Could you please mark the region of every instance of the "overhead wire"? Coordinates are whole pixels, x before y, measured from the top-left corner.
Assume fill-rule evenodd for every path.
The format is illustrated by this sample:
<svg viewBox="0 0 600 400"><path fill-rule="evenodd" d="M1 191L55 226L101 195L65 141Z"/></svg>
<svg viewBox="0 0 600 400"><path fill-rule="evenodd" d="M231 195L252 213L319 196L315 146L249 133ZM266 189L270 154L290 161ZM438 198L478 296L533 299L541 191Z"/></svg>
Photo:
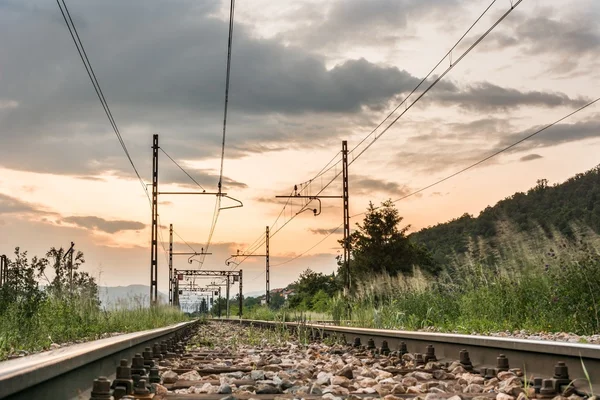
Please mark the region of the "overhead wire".
<svg viewBox="0 0 600 400"><path fill-rule="evenodd" d="M328 238L337 232L343 225L343 223L342 223L332 230L319 241L315 244L306 250L292 258L283 262L276 264L269 265L272 267L275 267L279 266L284 265L304 256L307 253L311 251L322 243Z"/></svg>
<svg viewBox="0 0 600 400"><path fill-rule="evenodd" d="M487 156L482 159L467 166L459 170L424 187L407 194L397 199L392 201L392 203L396 203L431 188L467 171L501 154L513 148L539 134L554 126L600 101L600 96L566 115L524 137L521 139ZM365 212L353 215L352 214L351 218L365 214ZM380 208L379 206L374 209Z"/></svg>
<svg viewBox="0 0 600 400"><path fill-rule="evenodd" d="M600 96L566 115L552 122L511 144L455 172L430 184L392 201L392 203L396 203L429 189L461 174L511 149L543 132L600 101ZM344 224L341 224L328 234L321 240L311 247L293 258L282 263L271 265L273 267L280 266L299 258L313 249L338 230ZM366 212L362 212L350 216L350 219L366 214ZM374 211L380 208L382 207L374 207Z"/></svg>
<svg viewBox="0 0 600 400"><path fill-rule="evenodd" d="M480 15L447 52L443 56L437 63L426 75L398 105L366 136L348 152L351 154L370 137L410 98L433 73L441 64L456 48L477 24L496 2L498 0L493 0ZM302 183L309 183L333 169L343 161L340 158L334 165L328 166L340 155L337 153L332 160L327 163L315 177ZM334 177L334 181L341 173L341 172ZM358 158L362 153L355 157ZM329 186L330 182L325 187L325 188ZM354 163L354 159L350 163ZM512 8L516 7L517 3Z"/></svg>
<svg viewBox="0 0 600 400"><path fill-rule="evenodd" d="M235 0L230 0L230 12L229 27L227 49L227 58L226 73L225 92L222 137L221 156L217 198L216 198L210 230L206 245L206 252L209 249L216 227L220 215L222 195L222 183L224 167L227 122L228 112L229 96L231 69L232 49L234 25L235 7ZM203 254L201 264L203 264L206 256Z"/></svg>
<svg viewBox="0 0 600 400"><path fill-rule="evenodd" d="M349 166L353 163L367 150L436 85L458 64L508 16L523 0L518 0L503 14L457 58L455 62L450 64L426 89L395 118L386 126L380 134L375 136L373 140L350 161ZM466 36L481 19L487 13L497 0L492 1L451 48L430 71L404 99L360 142L349 152L352 153L371 136L405 103L433 73L441 64L463 40ZM304 211L310 202L307 202L302 208L270 236L273 237L299 214ZM317 192L314 196L318 196L328 187L341 175L342 171L336 173L334 177ZM342 160L328 167L327 164L317 175L318 177L336 167ZM253 253L250 253L240 264L248 258ZM338 156L336 155L329 164ZM311 182L311 180L305 182Z"/></svg>
<svg viewBox="0 0 600 400"><path fill-rule="evenodd" d="M137 168L128 150L115 119L109 106L87 53L65 0L57 0L57 4L59 8L64 21L69 31L71 37L74 43L87 74L94 88L96 94L127 159L135 173L150 204L152 201L148 189ZM157 233L165 256L167 258L166 249L160 228Z"/></svg>
<svg viewBox="0 0 600 400"><path fill-rule="evenodd" d="M484 39L488 36L490 32L504 20L523 0L519 0L511 5L510 9L497 19L495 23L464 51L458 59L453 63L426 88L412 103L385 127L385 129L378 135L361 151L347 164L351 165L402 117L434 87ZM444 55L430 71L400 103L361 141L350 152L354 151L371 136L408 100L429 78L433 73L441 64L458 46L496 2L498 0L493 0L448 51ZM303 205L298 212L294 215L280 227L272 233L271 237L275 236L282 229L288 224L299 214L304 211L310 202L310 200ZM316 176L319 177L328 172L339 164L342 160L330 165L337 157L339 152L333 159L326 164ZM341 170L313 196L318 196L342 174ZM315 178L305 182L306 183L312 182Z"/></svg>
<svg viewBox="0 0 600 400"><path fill-rule="evenodd" d="M407 105L405 109L385 127L379 135L375 136L371 142L355 156L347 165L353 164L363 154L401 118L417 103L434 87L480 43L484 39L492 32L494 28L500 24L523 0L519 0L510 6L512 7L503 14L476 40L452 63L421 93L417 97L414 101ZM433 70L439 66L444 59L451 53L452 49L456 48L466 35L481 18L488 11L495 0L484 11L476 21L475 24L471 25L467 31L452 48L434 68ZM318 195L328 187L343 173L340 170L317 194ZM405 104L410 95L409 94L395 110L399 108L400 105ZM410 94L414 93L417 89L425 80L422 80ZM389 118L387 116L385 120Z"/></svg>
<svg viewBox="0 0 600 400"><path fill-rule="evenodd" d="M76 27L65 0L57 0L57 4L60 10L67 27L91 82L113 130L146 195L150 203L152 203L148 189L141 176L129 152L103 92ZM157 233L159 237L159 241L166 259L168 263L168 255L163 235L160 220L160 215L158 219L159 228ZM202 186L165 151L161 148L164 154L188 176L196 185L205 190ZM175 232L180 239L183 240L194 252L196 251Z"/></svg>
<svg viewBox="0 0 600 400"><path fill-rule="evenodd" d="M205 192L206 191L203 186L199 183L176 161L161 147L160 148L160 149L176 166L185 174L199 187Z"/></svg>
<svg viewBox="0 0 600 400"><path fill-rule="evenodd" d="M95 73L86 51L84 47L68 8L65 0L57 0L57 4L60 10L79 55L82 61L99 100L102 106L114 132L124 152L136 175L141 184L144 191L149 201L151 201L149 192L134 163L125 143L102 90Z"/></svg>
<svg viewBox="0 0 600 400"><path fill-rule="evenodd" d="M195 253L197 253L197 252L194 247L193 247L184 239L174 230L173 233L186 245Z"/></svg>

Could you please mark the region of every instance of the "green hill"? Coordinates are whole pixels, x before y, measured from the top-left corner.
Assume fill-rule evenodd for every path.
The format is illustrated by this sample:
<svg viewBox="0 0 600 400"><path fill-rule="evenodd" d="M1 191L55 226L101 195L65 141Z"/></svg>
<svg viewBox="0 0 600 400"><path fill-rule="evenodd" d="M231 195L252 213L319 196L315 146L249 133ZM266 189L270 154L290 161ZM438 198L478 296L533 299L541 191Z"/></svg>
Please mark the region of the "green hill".
<svg viewBox="0 0 600 400"><path fill-rule="evenodd" d="M470 241L481 239L501 253L500 238L503 226L509 225L516 233L530 235L540 235L540 230L548 239L558 234L567 238L574 238L574 226L581 226L589 228L596 233L600 233L600 166L588 171L577 175L560 184L550 186L545 179L538 180L537 185L525 193L520 192L500 201L494 207L489 206L476 217L466 214L459 218L424 229L410 235L411 239L426 246L431 252L438 263L445 264L450 260L467 252Z"/></svg>

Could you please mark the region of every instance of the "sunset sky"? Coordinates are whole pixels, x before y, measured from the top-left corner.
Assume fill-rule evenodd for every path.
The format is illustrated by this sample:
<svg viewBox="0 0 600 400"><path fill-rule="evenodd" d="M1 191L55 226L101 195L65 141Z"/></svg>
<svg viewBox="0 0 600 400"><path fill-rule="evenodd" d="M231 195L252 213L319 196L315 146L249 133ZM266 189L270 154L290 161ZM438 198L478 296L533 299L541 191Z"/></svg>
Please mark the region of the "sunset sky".
<svg viewBox="0 0 600 400"><path fill-rule="evenodd" d="M289 194L295 185L313 178L340 150L343 139L353 148L380 123L445 54L492 0L237 0L231 74L230 103L224 165L224 190L245 206L221 211L204 269L226 269L225 260L239 249L243 251L264 235L265 225L277 230L300 209L300 200L289 205L273 225L284 204L274 196ZM151 210L145 194L102 109L55 2L38 0L0 0L0 181L0 254L11 254L16 246L40 256L51 247L68 247L72 240L85 255L85 268L103 285L149 284ZM600 3L596 0L525 0L478 46L350 166L350 215L363 212L368 204L401 197L465 167L600 96ZM66 1L125 143L144 181L150 184L152 134L160 134L160 146L209 191L216 191L220 165L229 9L229 0L71 0ZM600 164L600 105L594 105L516 148L464 174L396 204L412 231L470 213L474 214L517 191L525 191L543 177L555 184ZM305 211L294 218L271 239L271 288L281 287L293 281L306 268L328 273L335 271L341 229L299 259L278 266L312 247L342 222L341 199L327 199L319 217ZM168 242L168 224L195 249L206 247L215 201L215 196L161 196L159 210L163 241ZM498 1L452 54L452 63L510 7L511 1ZM199 189L160 152L160 190ZM264 258L248 258L242 265L246 292L264 289ZM159 291L167 290L167 261L161 245L159 257ZM313 182L310 190L315 193L339 171L339 166ZM322 194L341 195L339 178ZM178 257L175 268L200 268ZM451 62L448 57L433 74L440 75ZM176 236L176 251L190 251ZM223 207L235 204L224 198ZM351 161L365 145L353 152Z"/></svg>

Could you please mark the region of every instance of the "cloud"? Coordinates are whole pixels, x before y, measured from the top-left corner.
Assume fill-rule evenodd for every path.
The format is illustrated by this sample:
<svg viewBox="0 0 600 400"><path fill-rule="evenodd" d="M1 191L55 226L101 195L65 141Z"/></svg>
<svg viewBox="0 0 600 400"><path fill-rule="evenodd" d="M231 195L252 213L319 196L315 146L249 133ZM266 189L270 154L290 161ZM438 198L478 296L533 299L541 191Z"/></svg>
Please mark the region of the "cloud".
<svg viewBox="0 0 600 400"><path fill-rule="evenodd" d="M524 162L530 161L543 158L544 157L538 154L530 154L520 158L519 161Z"/></svg>
<svg viewBox="0 0 600 400"><path fill-rule="evenodd" d="M73 4L71 10L97 75L130 153L142 175L147 178L151 170L149 145L152 132L162 132L161 145L175 156L190 160L214 159L217 166L220 152L226 52L227 22L212 16L220 4L215 0L203 2L202 7L190 1L174 1L169 4L169 13L158 0L108 1ZM133 177L131 169L119 146L85 73L57 8L51 4L28 5L10 1L0 16L0 35L4 37L22 37L20 44L10 43L3 49L4 59L0 92L19 106L0 110L0 145L6 152L0 163L7 168L84 176L113 172ZM286 45L276 40L256 37L246 25L237 24L234 42L226 158L238 158L254 152L276 151L293 146L314 146L317 137L321 146L329 138L336 138L349 125L344 117L367 110L382 110L391 99L413 87L418 79L399 68L374 64L363 59L346 60L328 69L325 58L306 49ZM230 176L228 186L241 189L245 186ZM319 119L313 126L305 124L307 118ZM215 175L202 178L209 185ZM299 124L291 131L289 124Z"/></svg>
<svg viewBox="0 0 600 400"><path fill-rule="evenodd" d="M328 228L330 229L324 228L309 228L308 230L312 233L318 235L327 235L331 234L336 231L340 231L341 230L340 227L336 227L338 228Z"/></svg>
<svg viewBox="0 0 600 400"><path fill-rule="evenodd" d="M458 123L446 124L433 121L414 123L414 128L422 132L419 136L408 139L409 149L395 153L393 165L409 169L418 173L429 174L462 168L478 161L521 140L547 125L537 125L524 129L519 129L513 125L510 119L486 118L464 123ZM595 138L600 138L600 112L578 122L557 124L547 129L512 148L506 154L523 153L538 149ZM523 155L519 161L525 162L540 158L539 154L532 153ZM502 155L485 162L480 166L488 166L500 162Z"/></svg>
<svg viewBox="0 0 600 400"><path fill-rule="evenodd" d="M454 0L338 0L330 2L308 3L302 7L290 9L289 14L279 18L284 18L292 28L279 35L287 41L323 52L335 52L363 46L371 48L376 47L384 47L388 49L403 40L411 39L415 32L415 28L421 20L437 20L436 16L460 16L460 8L458 2Z"/></svg>
<svg viewBox="0 0 600 400"><path fill-rule="evenodd" d="M0 99L0 110L4 109L8 109L17 108L19 105L20 104L16 101L12 100L8 100Z"/></svg>
<svg viewBox="0 0 600 400"><path fill-rule="evenodd" d="M86 229L108 233L115 233L128 230L139 230L144 229L146 225L140 222L135 221L117 220L106 220L102 218L94 216L72 216L61 219L62 221Z"/></svg>
<svg viewBox="0 0 600 400"><path fill-rule="evenodd" d="M404 185L398 183L361 175L355 175L350 178L350 186L354 193L365 194L370 194L374 192L385 193L397 196L403 196L410 193L411 189Z"/></svg>
<svg viewBox="0 0 600 400"><path fill-rule="evenodd" d="M0 193L0 215L5 214L36 214L43 213L40 206L30 203L26 202L14 197Z"/></svg>
<svg viewBox="0 0 600 400"><path fill-rule="evenodd" d="M453 87L447 86L435 92L430 101L443 105L456 105L464 109L477 112L484 111L505 111L512 108L516 108L526 106L545 107L550 108L561 106L566 106L579 107L585 104L588 100L581 98L574 99L563 93L557 92L529 91L521 91L511 88L504 88L489 82L480 82L461 89L457 86Z"/></svg>
<svg viewBox="0 0 600 400"><path fill-rule="evenodd" d="M586 58L595 59L600 49L600 26L598 8L591 7L584 12L578 13L573 11L565 13L562 7L556 10L547 11L544 15L536 15L530 18L514 18L506 21L507 23L503 30L490 35L484 49L492 52L501 49L514 48L519 49L521 54L550 56L553 61L547 70L551 72L564 73L572 71L586 64L581 62Z"/></svg>
<svg viewBox="0 0 600 400"><path fill-rule="evenodd" d="M565 143L578 141L600 137L600 114L597 114L585 120L573 123L564 123L555 125L528 140L515 149L518 151L523 151L528 149L554 146ZM528 129L507 135L500 140L497 147L504 147L537 131L544 126L533 126Z"/></svg>

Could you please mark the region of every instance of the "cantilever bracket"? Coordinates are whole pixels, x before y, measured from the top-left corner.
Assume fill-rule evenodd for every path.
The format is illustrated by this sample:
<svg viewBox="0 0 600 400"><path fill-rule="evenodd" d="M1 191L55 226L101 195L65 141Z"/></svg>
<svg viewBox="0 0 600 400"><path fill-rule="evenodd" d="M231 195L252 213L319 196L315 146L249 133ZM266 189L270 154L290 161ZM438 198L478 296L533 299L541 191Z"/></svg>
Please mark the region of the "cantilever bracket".
<svg viewBox="0 0 600 400"><path fill-rule="evenodd" d="M241 201L234 198L225 194L223 194L222 197L225 197L239 203L240 204L232 206L224 207L220 207L219 210L222 210L235 208L239 208L243 207L243 203Z"/></svg>
<svg viewBox="0 0 600 400"><path fill-rule="evenodd" d="M231 264L233 264L237 266L238 265L240 264L233 261L228 261L231 260L233 258L237 257L237 255L233 255L231 256L227 259L225 261L225 265L228 266Z"/></svg>
<svg viewBox="0 0 600 400"><path fill-rule="evenodd" d="M322 208L320 199L316 197L309 197L309 203L302 207L302 209L295 214L297 215L305 211L312 211L314 214L314 216L317 216L321 214L321 208ZM317 200L318 202L318 209L316 208L312 209L308 208L305 207L313 200Z"/></svg>

